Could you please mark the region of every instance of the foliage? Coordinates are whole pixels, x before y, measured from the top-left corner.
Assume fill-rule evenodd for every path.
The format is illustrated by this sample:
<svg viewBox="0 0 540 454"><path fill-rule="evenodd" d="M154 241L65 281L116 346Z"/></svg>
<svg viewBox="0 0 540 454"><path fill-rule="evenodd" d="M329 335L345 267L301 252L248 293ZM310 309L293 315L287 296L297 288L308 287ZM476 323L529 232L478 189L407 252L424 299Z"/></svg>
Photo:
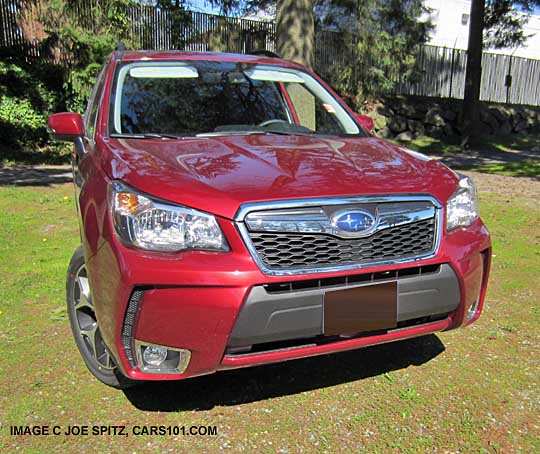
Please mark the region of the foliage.
<svg viewBox="0 0 540 454"><path fill-rule="evenodd" d="M11 97L20 97L29 101L33 108L45 113L53 112L59 100L53 91L61 87L61 80L59 80L57 71L47 65L39 65L35 66L25 65L20 65L0 61L0 95L5 95Z"/></svg>
<svg viewBox="0 0 540 454"><path fill-rule="evenodd" d="M74 69L65 83L64 87L67 96L66 103L67 110L83 113L85 109L97 76L101 67L101 63L94 62L80 69Z"/></svg>
<svg viewBox="0 0 540 454"><path fill-rule="evenodd" d="M161 9L168 11L171 23L170 32L169 30L172 42L172 47L176 49L180 49L184 48L186 40L182 33L184 29L183 25L190 22L191 18L191 15L185 7L185 2L180 0L156 0L156 6Z"/></svg>
<svg viewBox="0 0 540 454"><path fill-rule="evenodd" d="M42 145L47 141L46 116L62 106L61 92L62 80L57 71L47 65L30 66L30 65L0 62L0 138L2 159L19 154L23 149L37 147Z"/></svg>
<svg viewBox="0 0 540 454"><path fill-rule="evenodd" d="M485 5L484 26L484 46L487 48L497 48L518 46L524 43L528 37L523 31L523 27L527 22L529 17L527 14L533 12L534 8L540 6L540 0L487 0Z"/></svg>
<svg viewBox="0 0 540 454"><path fill-rule="evenodd" d="M4 95L0 97L0 142L3 144L15 143L26 144L44 140L45 124L43 115L36 111L28 100L24 99L20 99Z"/></svg>
<svg viewBox="0 0 540 454"><path fill-rule="evenodd" d="M85 1L81 0L30 0L22 2L21 19L44 30L44 38L39 46L41 55L49 55L49 63L35 62L29 63L14 52L9 54L5 52L0 63L0 94L2 102L0 108L0 141L2 145L1 156L3 161L17 159L33 162L41 160L34 153L47 142L46 119L49 114L64 110L83 112L97 74L102 64L120 39L126 39L129 25L128 8L135 3L130 0ZM52 157L55 162L64 157L63 149L58 153L53 149ZM49 160L48 149L42 154L44 159ZM55 60L62 64L54 64Z"/></svg>
<svg viewBox="0 0 540 454"><path fill-rule="evenodd" d="M130 0L91 0L53 0L46 2L40 1L45 8L38 8L38 19L47 33L45 43L51 51L58 48L70 63L63 88L66 92L66 107L70 110L83 111L87 100L98 72L107 57L115 48L118 41L123 40L129 41L128 31L129 27L129 8L135 4Z"/></svg>
<svg viewBox="0 0 540 454"><path fill-rule="evenodd" d="M334 8L326 8L326 14L322 19L325 25L344 31L344 46L354 46L352 50L351 67L342 72L338 85L338 90L356 95L358 104L365 100L391 92L397 83L407 80L414 80L416 73L415 63L417 46L427 41L432 26L430 22L420 18L428 11L420 0L397 1L393 0L333 0ZM352 21L352 32L347 33L347 29L351 28Z"/></svg>
<svg viewBox="0 0 540 454"><path fill-rule="evenodd" d="M427 41L429 32L432 28L432 24L423 18L428 11L421 0L314 0L315 24L320 29L340 32L339 46L351 55L350 64L333 68L329 72L329 77L338 92L350 99L354 99L357 106L367 99L390 93L397 83L407 80L414 80L416 73L416 48ZM249 0L242 2L231 0L226 2L214 1L210 2L215 6L221 5L225 11L255 11L259 9L266 9L275 4L276 0Z"/></svg>

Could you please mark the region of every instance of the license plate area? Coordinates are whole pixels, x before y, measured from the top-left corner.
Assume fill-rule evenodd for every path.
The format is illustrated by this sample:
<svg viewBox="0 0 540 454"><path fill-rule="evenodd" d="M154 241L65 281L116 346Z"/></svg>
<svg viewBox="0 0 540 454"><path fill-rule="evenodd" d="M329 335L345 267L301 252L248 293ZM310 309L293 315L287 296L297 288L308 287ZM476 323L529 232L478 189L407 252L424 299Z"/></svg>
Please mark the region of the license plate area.
<svg viewBox="0 0 540 454"><path fill-rule="evenodd" d="M324 335L330 336L344 334L353 334L361 332L395 328L397 324L397 281L389 282L347 289L326 292L324 296L324 312L323 327Z"/></svg>

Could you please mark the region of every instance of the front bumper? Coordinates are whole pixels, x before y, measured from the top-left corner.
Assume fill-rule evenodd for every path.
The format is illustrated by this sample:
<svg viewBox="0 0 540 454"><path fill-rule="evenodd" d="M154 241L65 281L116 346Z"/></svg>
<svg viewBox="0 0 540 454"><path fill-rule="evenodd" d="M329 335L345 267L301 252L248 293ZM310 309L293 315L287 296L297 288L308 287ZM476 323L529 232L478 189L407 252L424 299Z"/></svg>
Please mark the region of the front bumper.
<svg viewBox="0 0 540 454"><path fill-rule="evenodd" d="M326 293L344 288L348 289L397 281L397 322L403 324L415 319L445 316L458 308L460 301L459 280L449 264L439 266L406 268L400 272L370 273L348 276L341 282L335 278L311 281L294 282L271 286L254 286L249 293L238 316L228 342L228 350L240 351L248 349L254 345L304 338L315 338L324 334L324 298Z"/></svg>
<svg viewBox="0 0 540 454"><path fill-rule="evenodd" d="M436 257L416 262L355 271L279 277L264 275L252 260L232 222L220 220L220 224L231 246L231 253L190 252L174 255L146 253L126 248L118 243L111 231L105 234L103 243L90 260L91 277L98 319L104 337L124 374L134 379L151 380L179 379L211 373L217 370L263 364L346 350L418 336L459 327L473 322L481 313L490 265L491 248L489 234L479 219L466 229L459 229L444 236ZM351 276L370 276L370 280L384 280L387 272L391 272L389 279L398 281L398 327L392 330L365 333L353 338L327 338L322 335L322 299L326 288L295 290L291 292L268 292L267 288L319 280L341 282ZM186 370L180 374L144 373L137 362L135 352L128 349L136 341L190 350L191 358ZM419 267L432 272L399 277L399 272ZM138 300L131 314L128 310L135 294ZM132 325L126 332L126 323Z"/></svg>

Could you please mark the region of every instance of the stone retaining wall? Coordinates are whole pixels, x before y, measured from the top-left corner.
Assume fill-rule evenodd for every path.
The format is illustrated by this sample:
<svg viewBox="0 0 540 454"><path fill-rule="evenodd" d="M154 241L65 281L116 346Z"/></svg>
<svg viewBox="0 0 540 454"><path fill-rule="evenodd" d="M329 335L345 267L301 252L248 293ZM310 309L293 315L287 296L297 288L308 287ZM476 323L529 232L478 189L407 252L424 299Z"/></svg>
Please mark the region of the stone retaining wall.
<svg viewBox="0 0 540 454"><path fill-rule="evenodd" d="M386 138L394 138L405 141L424 135L441 138L461 135L458 123L461 107L461 100L405 96L398 96L381 100L364 106L364 113L372 117L375 124L375 132L380 136ZM507 135L515 133L524 134L540 129L540 108L524 106L486 103L481 103L480 118L480 134L485 135Z"/></svg>

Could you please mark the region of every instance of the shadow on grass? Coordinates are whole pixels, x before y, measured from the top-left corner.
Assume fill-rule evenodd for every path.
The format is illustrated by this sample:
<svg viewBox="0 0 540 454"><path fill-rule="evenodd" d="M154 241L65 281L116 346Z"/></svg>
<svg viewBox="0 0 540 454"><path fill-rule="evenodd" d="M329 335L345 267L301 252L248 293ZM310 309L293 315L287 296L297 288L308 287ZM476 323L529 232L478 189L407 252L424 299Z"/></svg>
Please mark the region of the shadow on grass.
<svg viewBox="0 0 540 454"><path fill-rule="evenodd" d="M427 137L419 137L410 142L400 144L426 154L436 156L445 164L455 169L470 170L479 172L517 177L540 178L540 132L529 135L492 136L483 137L477 146L470 149L463 149L459 143L459 138L455 137L444 140Z"/></svg>
<svg viewBox="0 0 540 454"><path fill-rule="evenodd" d="M219 372L211 375L181 381L163 382L149 382L142 385L124 390L125 395L136 408L147 411L162 411L169 412L199 410L209 410L217 406L231 406L255 402L281 396L285 396L355 381L406 368L412 365L421 365L436 357L446 349L437 336L429 335L423 337L346 352L250 368Z"/></svg>
<svg viewBox="0 0 540 454"><path fill-rule="evenodd" d="M66 166L60 167L45 167L41 168L25 167L10 167L0 168L0 186L30 186L37 187L68 183L72 181L72 171L70 167Z"/></svg>
<svg viewBox="0 0 540 454"><path fill-rule="evenodd" d="M540 179L540 160L525 159L517 162L493 163L487 164L476 167L468 167L466 166L460 167L464 170L470 170L485 173L502 175L516 177L524 177Z"/></svg>

